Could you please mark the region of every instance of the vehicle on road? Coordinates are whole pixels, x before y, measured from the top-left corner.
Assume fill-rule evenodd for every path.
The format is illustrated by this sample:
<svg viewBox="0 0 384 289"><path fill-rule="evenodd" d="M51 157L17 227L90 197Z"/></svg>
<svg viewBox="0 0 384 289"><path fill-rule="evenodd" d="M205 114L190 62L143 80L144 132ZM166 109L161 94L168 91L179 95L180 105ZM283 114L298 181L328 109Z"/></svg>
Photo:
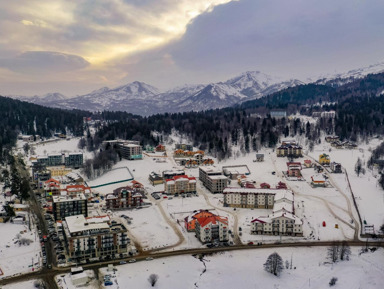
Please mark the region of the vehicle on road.
<svg viewBox="0 0 384 289"><path fill-rule="evenodd" d="M150 261L155 259L152 257L148 257L144 260L149 261Z"/></svg>
<svg viewBox="0 0 384 289"><path fill-rule="evenodd" d="M129 263L133 263L136 262L136 259L131 259L127 262Z"/></svg>

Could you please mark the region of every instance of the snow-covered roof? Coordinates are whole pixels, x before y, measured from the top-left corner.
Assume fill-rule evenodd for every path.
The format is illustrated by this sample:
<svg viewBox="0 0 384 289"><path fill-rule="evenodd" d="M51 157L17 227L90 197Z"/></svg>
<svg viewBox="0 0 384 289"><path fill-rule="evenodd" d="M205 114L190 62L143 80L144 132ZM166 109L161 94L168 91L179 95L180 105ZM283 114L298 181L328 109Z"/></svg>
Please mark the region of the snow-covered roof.
<svg viewBox="0 0 384 289"><path fill-rule="evenodd" d="M280 203L275 203L273 208L273 212L275 213L279 213L281 211L286 212L293 213L293 205L292 203L282 202L278 202Z"/></svg>
<svg viewBox="0 0 384 289"><path fill-rule="evenodd" d="M54 203L65 202L81 200L86 200L86 198L83 193L79 193L81 194L71 195L65 195L53 196L53 201Z"/></svg>
<svg viewBox="0 0 384 289"><path fill-rule="evenodd" d="M200 166L199 169L209 174L210 173L221 173L221 169L220 171L216 166Z"/></svg>
<svg viewBox="0 0 384 289"><path fill-rule="evenodd" d="M221 180L228 179L226 176L222 175L214 175L212 176L212 175L208 177L214 180Z"/></svg>
<svg viewBox="0 0 384 289"><path fill-rule="evenodd" d="M108 229L110 228L108 223L107 222L111 219L102 218L98 218L98 222L96 217L86 219L83 215L77 215L75 216L70 216L65 218L69 231L72 235L72 233L80 232L88 230L93 230Z"/></svg>
<svg viewBox="0 0 384 289"><path fill-rule="evenodd" d="M276 194L277 191L281 191L279 190L264 189L258 188L253 188L235 187L228 187L224 189L223 193L226 194L236 193L247 194Z"/></svg>

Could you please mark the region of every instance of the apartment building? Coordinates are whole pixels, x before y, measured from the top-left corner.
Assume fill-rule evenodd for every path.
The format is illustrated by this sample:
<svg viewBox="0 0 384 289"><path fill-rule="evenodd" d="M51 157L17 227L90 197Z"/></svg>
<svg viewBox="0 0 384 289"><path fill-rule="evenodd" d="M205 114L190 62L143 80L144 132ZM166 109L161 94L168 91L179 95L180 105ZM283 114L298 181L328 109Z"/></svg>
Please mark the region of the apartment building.
<svg viewBox="0 0 384 289"><path fill-rule="evenodd" d="M175 195L173 194L191 193L195 193L196 191L196 178L194 177L189 177L186 175L182 175L180 176L176 176L171 179L167 179L164 184L164 191L168 194Z"/></svg>
<svg viewBox="0 0 384 289"><path fill-rule="evenodd" d="M125 141L117 143L117 146L123 158L129 160L136 160L141 159L143 158L142 153L142 147L138 141Z"/></svg>
<svg viewBox="0 0 384 289"><path fill-rule="evenodd" d="M122 187L115 189L113 193L105 195L106 204L106 208L114 210L121 209L138 207L142 205L143 199L143 191L141 188L137 188L129 186Z"/></svg>
<svg viewBox="0 0 384 289"><path fill-rule="evenodd" d="M222 193L225 187L226 188L228 184L228 179L226 176L222 175L222 172L215 167L213 166L207 166L205 167L199 167L199 179L202 183L210 192L215 193Z"/></svg>
<svg viewBox="0 0 384 289"><path fill-rule="evenodd" d="M303 235L302 225L303 223L295 214L294 198L294 194L289 190L277 190L276 188L274 200L273 209L271 214L265 217L264 216L258 217L251 221L251 234L279 235L299 236Z"/></svg>
<svg viewBox="0 0 384 289"><path fill-rule="evenodd" d="M108 258L110 259L118 257L127 256L130 240L127 235L127 229L123 224L112 221L109 216L105 216L91 217L87 218L82 215L68 216L63 222L64 238L69 256L72 260L85 260L89 258Z"/></svg>
<svg viewBox="0 0 384 289"><path fill-rule="evenodd" d="M203 243L218 242L224 242L228 241L228 218L214 215L212 216L204 216L196 219L195 226L195 234L198 239Z"/></svg>
<svg viewBox="0 0 384 289"><path fill-rule="evenodd" d="M224 202L224 206L232 207L247 208L272 209L274 205L274 201L277 190L264 189L254 188L248 188L245 187L241 188L225 188L223 192Z"/></svg>
<svg viewBox="0 0 384 289"><path fill-rule="evenodd" d="M53 210L53 214L55 219L55 221L60 220L64 220L66 217L78 215L83 215L86 217L88 216L88 212L87 199L83 194L77 194L75 195L61 195L52 197Z"/></svg>
<svg viewBox="0 0 384 289"><path fill-rule="evenodd" d="M279 212L266 217L259 217L251 221L251 234L279 235L299 236L303 236L302 222L299 218L292 214L287 212Z"/></svg>
<svg viewBox="0 0 384 289"><path fill-rule="evenodd" d="M296 158L297 157L302 157L302 147L298 145L295 141L282 141L281 145L276 149L276 152L278 157L292 157Z"/></svg>

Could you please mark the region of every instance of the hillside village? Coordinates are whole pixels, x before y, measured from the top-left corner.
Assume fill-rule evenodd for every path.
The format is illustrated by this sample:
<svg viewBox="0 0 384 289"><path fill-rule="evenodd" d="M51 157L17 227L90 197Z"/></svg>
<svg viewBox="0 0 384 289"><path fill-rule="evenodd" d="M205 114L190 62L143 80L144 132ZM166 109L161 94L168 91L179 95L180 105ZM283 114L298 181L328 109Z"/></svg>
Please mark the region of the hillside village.
<svg viewBox="0 0 384 289"><path fill-rule="evenodd" d="M259 152L219 162L187 143L177 142L143 148L138 141L115 140L106 142L117 150L122 158L111 170L98 178L89 181L82 173L81 167L84 160L90 157L89 153L77 149L78 139L57 139L51 142L32 141L24 137L19 144L20 149L27 142L34 147L35 155L23 156L30 169L38 206L47 228L47 232L42 232L38 219L28 203L20 204L19 200L6 191L1 197L0 220L8 226L27 226L34 239L34 249L28 253L34 261L30 269L35 270L55 263L60 267L126 258L133 262L138 254L182 249L212 247L226 247L242 245L255 246L272 243L368 239L382 236L380 228L384 213L379 208L371 206L365 196L364 185L354 185L361 180L353 173L355 156L364 156L366 149L349 146L342 150L333 144L338 141L336 137L324 137L325 141L311 152L301 146L297 140L282 140L276 149L265 149ZM0 264L2 275L7 276L22 268L11 268L4 263L6 258ZM48 243L53 247L55 260L47 260ZM89 276L79 280L73 279L74 284L91 283ZM5 205L11 206L16 216L10 217ZM380 199L381 190L377 188L370 192ZM7 245L14 239L1 242Z"/></svg>

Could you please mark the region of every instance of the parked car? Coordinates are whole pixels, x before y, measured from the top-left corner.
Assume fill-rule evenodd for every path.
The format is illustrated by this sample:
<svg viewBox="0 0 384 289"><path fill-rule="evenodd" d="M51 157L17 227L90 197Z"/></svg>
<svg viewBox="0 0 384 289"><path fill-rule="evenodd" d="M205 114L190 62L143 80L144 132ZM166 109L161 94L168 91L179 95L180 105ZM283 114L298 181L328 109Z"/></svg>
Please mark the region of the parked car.
<svg viewBox="0 0 384 289"><path fill-rule="evenodd" d="M129 263L133 263L136 262L136 259L131 259L127 262Z"/></svg>
<svg viewBox="0 0 384 289"><path fill-rule="evenodd" d="M145 260L147 261L154 260L154 258L152 257L147 257Z"/></svg>

